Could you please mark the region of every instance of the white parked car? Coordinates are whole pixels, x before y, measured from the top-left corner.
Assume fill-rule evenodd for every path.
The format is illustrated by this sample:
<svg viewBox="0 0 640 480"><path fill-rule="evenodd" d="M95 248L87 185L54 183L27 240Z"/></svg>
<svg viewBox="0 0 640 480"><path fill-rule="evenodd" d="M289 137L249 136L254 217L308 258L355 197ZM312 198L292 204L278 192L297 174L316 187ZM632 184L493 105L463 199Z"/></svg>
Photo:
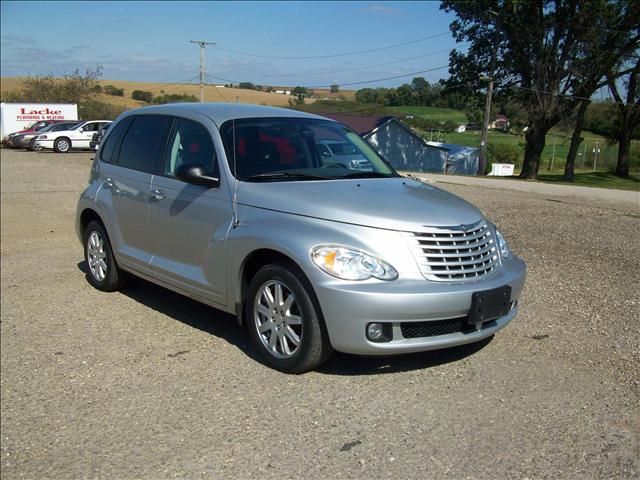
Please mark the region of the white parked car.
<svg viewBox="0 0 640 480"><path fill-rule="evenodd" d="M35 143L35 148L51 149L62 154L73 149L89 149L92 138L94 134L102 129L106 125L111 123L111 121L105 120L96 120L83 122L68 130L48 132L37 137Z"/></svg>

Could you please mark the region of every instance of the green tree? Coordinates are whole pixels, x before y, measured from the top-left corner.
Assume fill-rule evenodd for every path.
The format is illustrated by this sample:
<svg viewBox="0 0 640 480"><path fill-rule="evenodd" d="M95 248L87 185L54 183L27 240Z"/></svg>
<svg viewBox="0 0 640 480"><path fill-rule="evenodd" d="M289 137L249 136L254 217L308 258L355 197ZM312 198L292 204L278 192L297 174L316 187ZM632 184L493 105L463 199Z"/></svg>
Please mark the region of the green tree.
<svg viewBox="0 0 640 480"><path fill-rule="evenodd" d="M608 75L608 81L609 87L620 113L621 120L617 137L618 145L618 157L615 172L617 176L628 177L629 173L631 140L633 132L640 124L640 59L638 59L630 73L626 82L626 95L621 92L613 74Z"/></svg>
<svg viewBox="0 0 640 480"><path fill-rule="evenodd" d="M291 94L295 96L303 96L303 97L309 94L308 89L305 87L297 86L292 89Z"/></svg>
<svg viewBox="0 0 640 480"><path fill-rule="evenodd" d="M397 92L398 100L400 105L413 105L414 103L413 88L408 84L404 84L397 88Z"/></svg>
<svg viewBox="0 0 640 480"><path fill-rule="evenodd" d="M517 100L525 109L527 117L526 145L521 177L536 179L547 132L562 119L568 117L577 106L581 98L589 98L605 74L618 64L620 57L636 49L640 10L640 2L629 0L534 0L527 1L505 0L486 0L475 2L460 2L453 0L443 0L441 8L457 17L449 27L458 42L470 42L466 52L452 51L450 55L450 72L455 82L468 85L475 91L481 91L480 76L492 76L503 94ZM595 30L607 33L601 37L600 49L609 53L594 57L589 46Z"/></svg>
<svg viewBox="0 0 640 480"><path fill-rule="evenodd" d="M330 86L330 92L333 93L339 93L339 86L338 84L334 84Z"/></svg>

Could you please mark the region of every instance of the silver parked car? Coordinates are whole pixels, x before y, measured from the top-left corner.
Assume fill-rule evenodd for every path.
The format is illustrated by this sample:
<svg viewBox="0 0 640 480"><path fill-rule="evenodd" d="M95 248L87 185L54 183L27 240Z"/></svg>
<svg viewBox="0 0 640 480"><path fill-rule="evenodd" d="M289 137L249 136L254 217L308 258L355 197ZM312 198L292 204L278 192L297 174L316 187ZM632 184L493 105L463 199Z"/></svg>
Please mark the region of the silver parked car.
<svg viewBox="0 0 640 480"><path fill-rule="evenodd" d="M493 335L514 318L525 277L525 263L511 252L502 234L476 208L456 196L425 183L399 176L365 141L342 124L321 117L285 109L234 104L187 104L150 107L125 113L110 127L94 159L89 182L78 202L77 233L84 246L88 281L96 288L107 291L121 288L128 272L235 315L246 328L254 346L268 365L286 372L300 372L319 366L334 350L362 355L384 355L437 349L474 342ZM333 161L325 164L319 145L335 142L348 144L371 165L366 170Z"/></svg>

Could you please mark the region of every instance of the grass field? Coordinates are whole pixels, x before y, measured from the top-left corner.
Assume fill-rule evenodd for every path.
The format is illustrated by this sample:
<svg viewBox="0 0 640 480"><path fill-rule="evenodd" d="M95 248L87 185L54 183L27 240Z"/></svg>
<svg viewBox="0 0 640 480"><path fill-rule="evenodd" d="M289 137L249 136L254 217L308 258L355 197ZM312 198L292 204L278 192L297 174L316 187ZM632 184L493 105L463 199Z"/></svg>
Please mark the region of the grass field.
<svg viewBox="0 0 640 480"><path fill-rule="evenodd" d="M558 172L554 171L549 173L545 172L538 175L538 181L561 184L582 186L604 188L611 188L625 190L640 191L640 174L635 173L630 175L628 179L618 177L609 172L599 171L600 172L584 171L579 171L574 174L574 182L562 182L562 172Z"/></svg>
<svg viewBox="0 0 640 480"><path fill-rule="evenodd" d="M597 141L600 151L596 160L596 170L606 170L614 166L617 159L617 146L608 144L605 138L589 132L583 132L584 141L580 147L576 162L578 167L593 168L594 156L593 150ZM555 133L548 134L542 156L541 173L551 167L553 162L553 169L564 168L565 161L570 145L570 138L563 133ZM474 131L461 133L449 132L445 133L434 131L424 131L420 134L428 140L438 141L474 147L478 147L480 143L480 131ZM525 137L493 131L489 131L488 144L509 144L519 149L524 154ZM555 153L554 150L554 139L555 141Z"/></svg>
<svg viewBox="0 0 640 480"><path fill-rule="evenodd" d="M462 124L468 123L467 117L465 113L459 110L445 108L418 106L401 106L399 107L392 107L392 110L397 112L440 122L450 121Z"/></svg>

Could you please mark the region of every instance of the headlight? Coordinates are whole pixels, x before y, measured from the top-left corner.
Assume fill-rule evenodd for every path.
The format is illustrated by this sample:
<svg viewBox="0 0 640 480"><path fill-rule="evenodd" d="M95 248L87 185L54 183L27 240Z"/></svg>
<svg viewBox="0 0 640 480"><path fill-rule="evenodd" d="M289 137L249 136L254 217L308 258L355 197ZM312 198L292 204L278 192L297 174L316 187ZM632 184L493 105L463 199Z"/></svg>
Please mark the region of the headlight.
<svg viewBox="0 0 640 480"><path fill-rule="evenodd" d="M47 136L45 135L40 135L35 138L38 140L48 139L47 138Z"/></svg>
<svg viewBox="0 0 640 480"><path fill-rule="evenodd" d="M498 229L496 227L496 235L497 245L501 255L503 258L507 258L511 255L511 251L504 237Z"/></svg>
<svg viewBox="0 0 640 480"><path fill-rule="evenodd" d="M311 257L313 262L322 270L326 273L335 277L346 280L365 280L373 277L382 280L393 280L397 278L398 274L396 270L390 265L382 260L364 252L359 250L341 246L333 245L318 245L311 250Z"/></svg>

